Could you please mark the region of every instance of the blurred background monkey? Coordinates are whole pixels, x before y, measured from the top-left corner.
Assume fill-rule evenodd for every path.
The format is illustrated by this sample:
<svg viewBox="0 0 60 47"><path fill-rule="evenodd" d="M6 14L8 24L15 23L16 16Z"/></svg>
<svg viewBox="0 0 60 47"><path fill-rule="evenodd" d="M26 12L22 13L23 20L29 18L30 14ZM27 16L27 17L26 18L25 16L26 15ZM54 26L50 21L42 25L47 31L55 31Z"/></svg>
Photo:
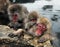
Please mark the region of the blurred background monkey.
<svg viewBox="0 0 60 47"><path fill-rule="evenodd" d="M7 9L10 4L10 1L8 0L0 0L0 25L7 25L9 22L8 14Z"/></svg>

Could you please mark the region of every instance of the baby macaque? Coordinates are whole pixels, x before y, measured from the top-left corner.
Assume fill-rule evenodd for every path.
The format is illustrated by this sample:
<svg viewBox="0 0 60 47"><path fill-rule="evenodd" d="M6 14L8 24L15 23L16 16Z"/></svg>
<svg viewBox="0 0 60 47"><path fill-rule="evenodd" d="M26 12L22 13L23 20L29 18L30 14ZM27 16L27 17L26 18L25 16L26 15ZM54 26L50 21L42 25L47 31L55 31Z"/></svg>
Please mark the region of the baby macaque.
<svg viewBox="0 0 60 47"><path fill-rule="evenodd" d="M44 17L39 17L41 18L37 20L37 23L39 23L43 24L43 29L42 27L43 31L44 32L40 32L41 36L41 37L38 42L43 42L48 40L52 40L51 37L51 23L48 19ZM39 33L39 30L38 31Z"/></svg>
<svg viewBox="0 0 60 47"><path fill-rule="evenodd" d="M36 24L38 17L39 17L37 12L35 11L33 11L29 13L26 19L25 25L25 29L28 30L34 25Z"/></svg>
<svg viewBox="0 0 60 47"><path fill-rule="evenodd" d="M9 26L15 29L22 28L24 28L24 21L26 18L28 14L28 12L27 8L22 5L18 4L11 4L13 5L9 5L8 9L9 19L10 21Z"/></svg>

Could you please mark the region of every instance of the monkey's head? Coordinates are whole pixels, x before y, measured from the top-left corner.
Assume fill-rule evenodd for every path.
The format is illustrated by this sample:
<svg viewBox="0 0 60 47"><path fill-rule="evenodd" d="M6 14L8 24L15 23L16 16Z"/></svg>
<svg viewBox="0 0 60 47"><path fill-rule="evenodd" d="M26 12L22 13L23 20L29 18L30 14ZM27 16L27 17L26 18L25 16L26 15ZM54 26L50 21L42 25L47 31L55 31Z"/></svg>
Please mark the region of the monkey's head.
<svg viewBox="0 0 60 47"><path fill-rule="evenodd" d="M38 13L36 11L32 11L28 16L29 21L32 22L36 22L38 18Z"/></svg>
<svg viewBox="0 0 60 47"><path fill-rule="evenodd" d="M14 4L13 5L9 5L8 10L9 18L11 21L18 20L18 16L19 16L21 10L21 6Z"/></svg>
<svg viewBox="0 0 60 47"><path fill-rule="evenodd" d="M38 17L38 13L35 11L33 11L29 13L28 16L28 21L25 26L26 30L27 29L31 27L36 24Z"/></svg>
<svg viewBox="0 0 60 47"><path fill-rule="evenodd" d="M27 12L28 14L27 8L26 8L19 4L11 4L13 5L9 5L8 10L8 12L10 20L14 21L13 20L13 19L16 20L14 19L18 20L22 20L26 15Z"/></svg>
<svg viewBox="0 0 60 47"><path fill-rule="evenodd" d="M37 21L37 23L41 23L47 25L48 23L48 19L44 17L40 17Z"/></svg>

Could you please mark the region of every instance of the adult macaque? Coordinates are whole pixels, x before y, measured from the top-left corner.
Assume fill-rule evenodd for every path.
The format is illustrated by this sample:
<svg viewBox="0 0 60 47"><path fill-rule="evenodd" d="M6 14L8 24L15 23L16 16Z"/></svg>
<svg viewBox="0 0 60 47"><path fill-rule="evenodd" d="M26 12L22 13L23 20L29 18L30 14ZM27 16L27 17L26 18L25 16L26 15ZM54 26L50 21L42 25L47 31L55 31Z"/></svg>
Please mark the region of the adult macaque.
<svg viewBox="0 0 60 47"><path fill-rule="evenodd" d="M9 17L10 21L9 26L15 29L22 28L24 28L24 21L26 18L28 14L27 8L22 5L18 4L11 4L13 5L9 5L8 10Z"/></svg>

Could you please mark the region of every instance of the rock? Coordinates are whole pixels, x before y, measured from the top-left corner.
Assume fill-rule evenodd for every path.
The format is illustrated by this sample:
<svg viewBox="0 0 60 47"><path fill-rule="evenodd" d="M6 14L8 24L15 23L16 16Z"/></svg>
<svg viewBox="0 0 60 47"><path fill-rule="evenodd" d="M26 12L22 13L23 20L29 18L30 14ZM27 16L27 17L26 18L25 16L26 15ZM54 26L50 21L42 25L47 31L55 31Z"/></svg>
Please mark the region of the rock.
<svg viewBox="0 0 60 47"><path fill-rule="evenodd" d="M22 41L17 38L19 37L16 37L12 38L7 35L9 34L15 31L15 30L12 29L7 26L3 25L0 25L0 47L33 47L33 46L26 43L25 45L25 41ZM23 40L23 39L22 38L22 40Z"/></svg>

